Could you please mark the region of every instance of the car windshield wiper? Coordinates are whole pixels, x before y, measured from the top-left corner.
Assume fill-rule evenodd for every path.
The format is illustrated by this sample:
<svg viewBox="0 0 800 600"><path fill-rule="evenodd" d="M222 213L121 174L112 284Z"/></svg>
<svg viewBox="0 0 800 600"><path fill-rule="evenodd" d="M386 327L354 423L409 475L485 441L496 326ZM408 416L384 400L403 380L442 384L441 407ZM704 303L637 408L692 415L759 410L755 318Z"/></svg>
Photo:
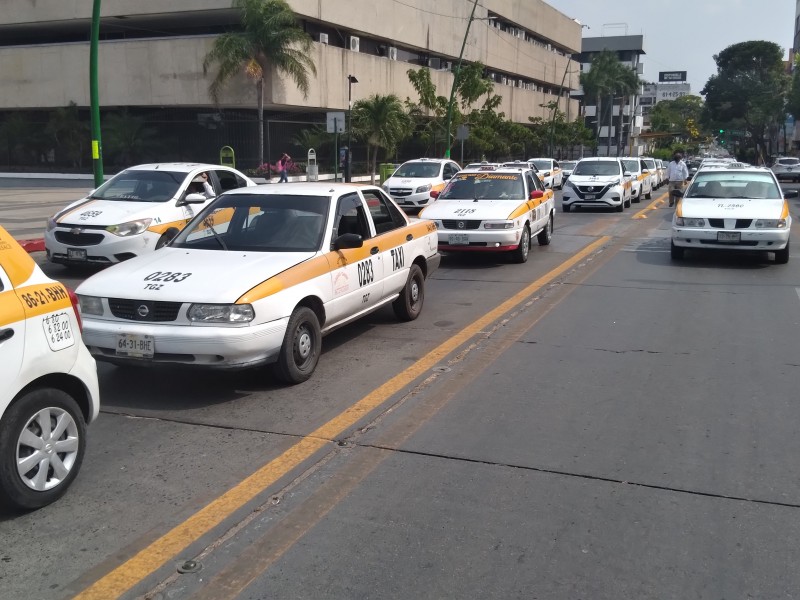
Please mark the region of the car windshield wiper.
<svg viewBox="0 0 800 600"><path fill-rule="evenodd" d="M228 247L219 235L211 224L207 224L208 229L211 231L214 237L225 251L228 251Z"/></svg>

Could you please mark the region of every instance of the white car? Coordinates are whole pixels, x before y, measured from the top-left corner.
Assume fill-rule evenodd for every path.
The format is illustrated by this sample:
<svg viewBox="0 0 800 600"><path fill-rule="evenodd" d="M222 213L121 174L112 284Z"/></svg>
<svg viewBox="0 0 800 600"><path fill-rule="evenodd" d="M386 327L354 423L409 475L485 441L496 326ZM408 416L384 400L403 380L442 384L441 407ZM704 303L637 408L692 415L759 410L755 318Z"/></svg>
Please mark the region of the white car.
<svg viewBox="0 0 800 600"><path fill-rule="evenodd" d="M509 252L516 262L527 262L532 237L536 235L541 246L549 244L552 236L554 217L554 191L545 189L533 170L526 168L500 167L491 172L480 170L464 170L454 177L434 204L423 210L420 216L434 221L437 225L439 250L448 251Z"/></svg>
<svg viewBox="0 0 800 600"><path fill-rule="evenodd" d="M69 265L110 265L150 252L162 246L179 232L193 216L216 196L227 190L256 185L247 176L231 168L218 165L191 163L160 163L135 166L122 171L84 198L69 205L48 220L44 240L48 259L52 262Z"/></svg>
<svg viewBox="0 0 800 600"><path fill-rule="evenodd" d="M771 169L779 181L788 181L795 182L800 181L800 160L796 157L779 157L774 162Z"/></svg>
<svg viewBox="0 0 800 600"><path fill-rule="evenodd" d="M676 260L683 258L686 249L717 249L739 251L760 251L775 252L775 263L784 264L788 262L790 249L790 233L792 221L789 204L786 199L799 196L797 190L782 192L778 181L769 169L758 167L744 167L733 164L727 167L701 167L678 203L672 220L671 257Z"/></svg>
<svg viewBox="0 0 800 600"><path fill-rule="evenodd" d="M432 192L441 192L445 185L461 168L456 162L446 159L434 159L422 158L403 163L383 184L383 189L400 205L405 208L418 208L426 206L436 198Z"/></svg>
<svg viewBox="0 0 800 600"><path fill-rule="evenodd" d="M551 158L531 158L527 161L533 164L538 170L543 179L546 188L555 189L562 189L564 182L564 174L558 162Z"/></svg>
<svg viewBox="0 0 800 600"><path fill-rule="evenodd" d="M638 157L622 157L625 170L631 173L632 189L632 201L638 203L640 202L642 198L648 199L652 199L652 180L649 170L642 159Z"/></svg>
<svg viewBox="0 0 800 600"><path fill-rule="evenodd" d="M644 166L649 172L651 190L655 190L661 187L665 183L666 171L661 169L655 159L651 157L642 157L642 159Z"/></svg>
<svg viewBox="0 0 800 600"><path fill-rule="evenodd" d="M15 509L32 510L51 503L64 494L77 475L82 463L86 446L86 425L95 419L99 411L99 391L96 364L81 340L80 322L73 294L60 283L48 278L6 230L0 228L0 506Z"/></svg>
<svg viewBox="0 0 800 600"><path fill-rule="evenodd" d="M322 335L390 303L400 320L415 320L423 306L425 280L440 264L434 223L422 220L411 221L379 187L329 183L294 183L248 187L224 194L198 215L177 237L161 250L112 267L90 277L77 288L84 324L84 340L96 358L118 364L178 364L222 368L241 368L273 363L276 376L287 383L299 383L310 378L319 360Z"/></svg>
<svg viewBox="0 0 800 600"><path fill-rule="evenodd" d="M565 182L569 177L577 164L577 161L563 161L560 163L563 173Z"/></svg>
<svg viewBox="0 0 800 600"><path fill-rule="evenodd" d="M621 213L626 207L631 207L632 195L632 175L625 169L621 159L609 157L591 157L581 159L576 166L565 187L562 198L562 212L569 212L573 206L578 207L610 207Z"/></svg>

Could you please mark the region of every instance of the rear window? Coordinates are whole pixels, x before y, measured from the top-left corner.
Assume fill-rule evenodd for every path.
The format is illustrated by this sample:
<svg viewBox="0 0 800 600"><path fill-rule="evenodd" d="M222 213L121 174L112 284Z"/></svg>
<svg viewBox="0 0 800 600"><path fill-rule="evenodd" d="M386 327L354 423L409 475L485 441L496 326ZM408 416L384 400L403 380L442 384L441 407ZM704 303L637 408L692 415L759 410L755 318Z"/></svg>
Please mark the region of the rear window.
<svg viewBox="0 0 800 600"><path fill-rule="evenodd" d="M398 169L394 174L393 177L416 178L434 178L439 176L441 165L438 163L416 162L409 162L402 165Z"/></svg>
<svg viewBox="0 0 800 600"><path fill-rule="evenodd" d="M747 199L779 199L783 197L781 191L770 173L749 173L718 171L719 172L698 173L685 195L686 198L724 198Z"/></svg>
<svg viewBox="0 0 800 600"><path fill-rule="evenodd" d="M460 200L464 199L481 200L525 200L525 190L522 174L498 173L462 173L456 175L450 182L439 199Z"/></svg>
<svg viewBox="0 0 800 600"><path fill-rule="evenodd" d="M573 172L573 175L580 175L611 176L620 174L620 164L616 161L607 160L609 161L582 161L577 164Z"/></svg>
<svg viewBox="0 0 800 600"><path fill-rule="evenodd" d="M777 164L783 165L786 166L796 166L800 163L800 159L796 158L783 158L777 160Z"/></svg>

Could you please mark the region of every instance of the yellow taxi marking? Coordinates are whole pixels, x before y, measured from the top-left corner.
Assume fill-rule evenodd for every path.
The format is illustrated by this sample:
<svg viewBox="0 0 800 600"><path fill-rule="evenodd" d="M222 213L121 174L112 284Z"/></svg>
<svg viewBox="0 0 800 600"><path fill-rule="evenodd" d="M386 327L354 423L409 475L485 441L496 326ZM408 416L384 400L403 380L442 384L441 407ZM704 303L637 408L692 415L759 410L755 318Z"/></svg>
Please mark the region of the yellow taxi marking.
<svg viewBox="0 0 800 600"><path fill-rule="evenodd" d="M4 327L11 324L24 320L26 316L22 305L14 290L8 290L0 293L0 327Z"/></svg>
<svg viewBox="0 0 800 600"><path fill-rule="evenodd" d="M66 212L65 212L58 217L57 222L61 223L69 216L73 214L77 211L83 209L97 201L90 199L79 204Z"/></svg>
<svg viewBox="0 0 800 600"><path fill-rule="evenodd" d="M174 227L181 228L188 222L188 219L182 219L180 220L174 221L166 223L161 223L148 227L147 231L158 234L162 234L169 229Z"/></svg>
<svg viewBox="0 0 800 600"><path fill-rule="evenodd" d="M786 219L788 218L790 213L790 209L788 201L784 200L784 202L783 209L781 214L780 219Z"/></svg>
<svg viewBox="0 0 800 600"><path fill-rule="evenodd" d="M26 282L32 275L34 271L36 262L29 255L4 228L0 226L0 260L7 275L11 281L13 287L19 286Z"/></svg>
<svg viewBox="0 0 800 600"><path fill-rule="evenodd" d="M675 216L679 218L683 217L682 212L682 199L679 198L677 204L676 203Z"/></svg>
<svg viewBox="0 0 800 600"><path fill-rule="evenodd" d="M603 236L487 313L435 348L412 365L377 388L335 417L308 435L248 477L130 558L74 597L77 600L105 600L119 597L146 577L153 573L202 536L209 532L255 497L312 456L416 379L503 315L511 311L539 290L600 249L610 240L611 236Z"/></svg>
<svg viewBox="0 0 800 600"><path fill-rule="evenodd" d="M516 208L507 218L507 220L512 220L523 215L539 206L547 201L550 197L544 196L543 197L532 199L521 205Z"/></svg>
<svg viewBox="0 0 800 600"><path fill-rule="evenodd" d="M643 209L638 212L631 217L633 219L646 219L648 211L656 210L664 200L666 196L666 192L665 192L655 199L647 206Z"/></svg>

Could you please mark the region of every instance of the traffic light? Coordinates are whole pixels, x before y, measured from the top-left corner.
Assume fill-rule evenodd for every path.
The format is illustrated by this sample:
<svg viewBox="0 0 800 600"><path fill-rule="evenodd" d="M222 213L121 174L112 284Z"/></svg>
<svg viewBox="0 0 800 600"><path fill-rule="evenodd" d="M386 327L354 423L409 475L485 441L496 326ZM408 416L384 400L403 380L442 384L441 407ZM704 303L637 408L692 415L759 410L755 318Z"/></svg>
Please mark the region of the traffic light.
<svg viewBox="0 0 800 600"><path fill-rule="evenodd" d="M722 134L724 134L725 130L723 129L719 129L719 133Z"/></svg>

